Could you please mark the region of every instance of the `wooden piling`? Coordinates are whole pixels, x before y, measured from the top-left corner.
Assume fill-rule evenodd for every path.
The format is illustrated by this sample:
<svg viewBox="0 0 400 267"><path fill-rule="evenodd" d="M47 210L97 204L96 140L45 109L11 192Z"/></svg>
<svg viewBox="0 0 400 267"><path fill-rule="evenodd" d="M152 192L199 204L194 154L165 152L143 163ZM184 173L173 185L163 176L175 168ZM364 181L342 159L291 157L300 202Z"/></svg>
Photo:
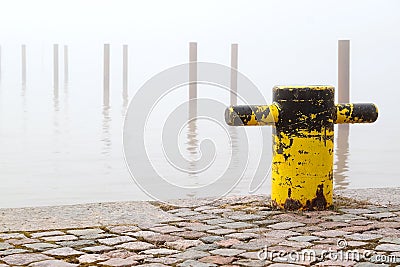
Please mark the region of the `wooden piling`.
<svg viewBox="0 0 400 267"><path fill-rule="evenodd" d="M197 116L197 62L197 43L195 42L190 42L189 45L189 121Z"/></svg>
<svg viewBox="0 0 400 267"><path fill-rule="evenodd" d="M238 44L231 44L231 70L230 89L230 105L237 105L237 80L238 75L237 71L238 67Z"/></svg>
<svg viewBox="0 0 400 267"><path fill-rule="evenodd" d="M350 94L349 90L350 84L350 40L339 40L338 43L338 103L350 103Z"/></svg>
<svg viewBox="0 0 400 267"><path fill-rule="evenodd" d="M109 91L110 83L110 44L104 44L104 60L103 79L103 105L105 106L109 106L109 101L110 95Z"/></svg>

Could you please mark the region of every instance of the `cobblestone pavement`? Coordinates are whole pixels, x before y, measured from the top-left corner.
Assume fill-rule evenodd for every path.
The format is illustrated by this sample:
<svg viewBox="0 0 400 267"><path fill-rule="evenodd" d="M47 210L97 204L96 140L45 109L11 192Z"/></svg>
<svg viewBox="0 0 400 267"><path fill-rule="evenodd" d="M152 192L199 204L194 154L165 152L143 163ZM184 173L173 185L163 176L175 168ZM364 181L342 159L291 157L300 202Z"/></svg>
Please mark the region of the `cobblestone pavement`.
<svg viewBox="0 0 400 267"><path fill-rule="evenodd" d="M308 212L284 212L271 209L266 196L224 198L210 204L188 208L178 208L158 203L152 203L152 213L169 214L156 217L162 221L138 220L138 223L111 225L107 224L81 228L63 227L50 230L45 223L29 229L43 229L27 231L0 231L0 267L13 266L51 267L90 266L271 266L400 266L400 206L380 206L341 197L336 197L333 210ZM1 210L0 215L10 214Z"/></svg>

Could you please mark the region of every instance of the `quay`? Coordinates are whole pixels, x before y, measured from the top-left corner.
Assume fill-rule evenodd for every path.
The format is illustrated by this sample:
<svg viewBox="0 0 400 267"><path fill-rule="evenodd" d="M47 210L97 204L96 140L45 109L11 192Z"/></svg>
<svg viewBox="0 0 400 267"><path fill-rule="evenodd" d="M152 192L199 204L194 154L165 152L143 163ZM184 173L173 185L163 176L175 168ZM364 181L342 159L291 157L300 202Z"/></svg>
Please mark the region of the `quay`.
<svg viewBox="0 0 400 267"><path fill-rule="evenodd" d="M273 209L270 204L270 197L263 195L224 197L213 202L208 199L184 200L177 201L178 207L156 202L119 202L46 207L0 209L0 267L17 266L43 267L102 266L248 266L400 266L400 188L385 188L381 189L348 189L335 192L333 209L321 211L297 211L287 212ZM345 253L349 251L359 254L359 258L334 258L335 253ZM314 253L313 257L305 258L299 257L308 251Z"/></svg>

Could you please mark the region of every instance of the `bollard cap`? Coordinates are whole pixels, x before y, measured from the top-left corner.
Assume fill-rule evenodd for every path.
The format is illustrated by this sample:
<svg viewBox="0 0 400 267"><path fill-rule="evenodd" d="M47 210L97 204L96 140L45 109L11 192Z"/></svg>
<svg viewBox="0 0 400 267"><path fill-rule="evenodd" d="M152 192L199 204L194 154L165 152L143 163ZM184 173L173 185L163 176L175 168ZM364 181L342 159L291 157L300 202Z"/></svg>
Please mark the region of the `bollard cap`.
<svg viewBox="0 0 400 267"><path fill-rule="evenodd" d="M274 86L273 91L273 101L277 101L276 102L288 100L289 101L314 101L318 100L334 102L334 87L329 85L281 85L279 86Z"/></svg>
<svg viewBox="0 0 400 267"><path fill-rule="evenodd" d="M328 85L276 85L278 86L274 86L273 90L334 90L334 86Z"/></svg>

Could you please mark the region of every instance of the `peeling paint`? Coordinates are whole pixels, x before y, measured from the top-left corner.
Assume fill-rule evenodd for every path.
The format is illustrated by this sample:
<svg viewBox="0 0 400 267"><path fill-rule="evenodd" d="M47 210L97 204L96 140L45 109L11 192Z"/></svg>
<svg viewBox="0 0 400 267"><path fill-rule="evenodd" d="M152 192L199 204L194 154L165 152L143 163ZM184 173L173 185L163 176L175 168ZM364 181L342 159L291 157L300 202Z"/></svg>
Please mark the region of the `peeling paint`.
<svg viewBox="0 0 400 267"><path fill-rule="evenodd" d="M378 117L378 110L376 105L371 103L357 103L353 104L336 104L336 112L335 123L339 124L346 123L371 123L376 121Z"/></svg>
<svg viewBox="0 0 400 267"><path fill-rule="evenodd" d="M333 178L334 123L363 123L374 122L378 116L378 110L374 104L334 104L334 87L330 86L274 86L273 91L273 105L236 106L230 107L226 110L225 117L227 123L234 126L247 125L269 125L273 127L272 191L271 195L273 206L287 210L321 210L332 206Z"/></svg>

